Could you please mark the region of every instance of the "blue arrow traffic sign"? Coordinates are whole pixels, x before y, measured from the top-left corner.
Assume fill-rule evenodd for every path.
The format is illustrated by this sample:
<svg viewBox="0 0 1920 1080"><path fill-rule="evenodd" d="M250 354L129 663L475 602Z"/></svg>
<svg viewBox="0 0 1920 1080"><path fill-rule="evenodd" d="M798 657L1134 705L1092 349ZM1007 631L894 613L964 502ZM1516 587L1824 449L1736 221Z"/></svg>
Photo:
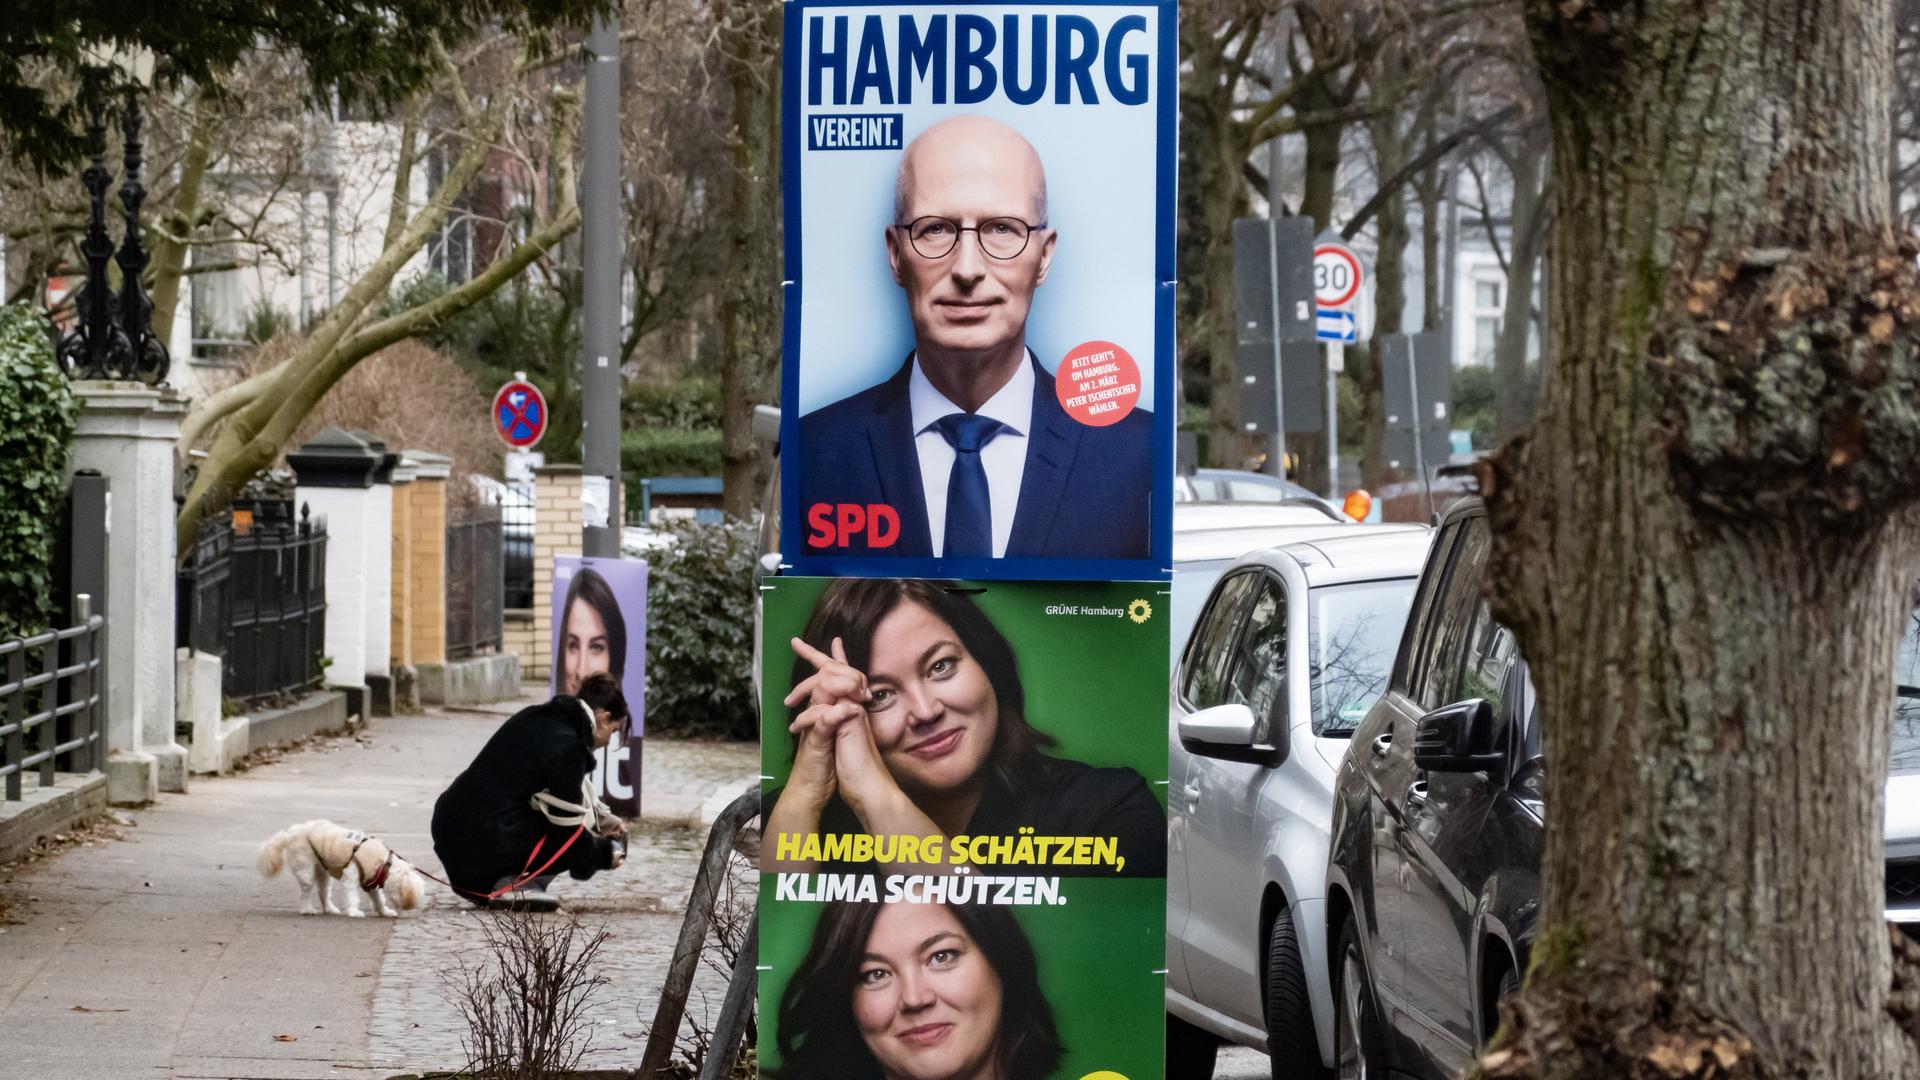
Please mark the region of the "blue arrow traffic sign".
<svg viewBox="0 0 1920 1080"><path fill-rule="evenodd" d="M1357 319L1354 312L1342 310L1318 310L1317 316L1316 339L1323 341L1351 343L1357 341Z"/></svg>

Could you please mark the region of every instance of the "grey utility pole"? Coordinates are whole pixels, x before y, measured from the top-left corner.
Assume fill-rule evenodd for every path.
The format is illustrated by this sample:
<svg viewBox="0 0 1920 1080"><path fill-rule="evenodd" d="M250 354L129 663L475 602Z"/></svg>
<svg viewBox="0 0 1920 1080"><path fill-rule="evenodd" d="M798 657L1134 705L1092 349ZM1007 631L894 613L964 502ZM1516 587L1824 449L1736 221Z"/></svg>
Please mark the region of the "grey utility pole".
<svg viewBox="0 0 1920 1080"><path fill-rule="evenodd" d="M589 557L619 558L621 551L620 409L621 265L624 232L619 197L620 135L620 51L618 22L598 18L586 41L590 56L586 73L584 120L585 159L581 194L584 272L582 317L583 473L587 505L583 521L583 553Z"/></svg>

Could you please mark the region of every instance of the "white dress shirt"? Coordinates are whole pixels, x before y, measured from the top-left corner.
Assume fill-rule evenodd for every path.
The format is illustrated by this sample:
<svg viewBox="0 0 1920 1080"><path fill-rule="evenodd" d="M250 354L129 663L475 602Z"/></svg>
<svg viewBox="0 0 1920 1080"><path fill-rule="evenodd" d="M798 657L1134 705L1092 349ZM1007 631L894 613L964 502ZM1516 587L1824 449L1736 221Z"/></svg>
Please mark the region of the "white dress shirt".
<svg viewBox="0 0 1920 1080"><path fill-rule="evenodd" d="M1009 543L1022 480L1031 425L1035 379L1031 359L1021 363L1007 383L975 412L998 421L1006 427L983 445L979 453L989 488L993 557L1004 557ZM935 425L942 417L967 411L951 402L927 377L916 355L913 360L909 386L911 416L933 551L944 556L945 524L949 483L957 452Z"/></svg>

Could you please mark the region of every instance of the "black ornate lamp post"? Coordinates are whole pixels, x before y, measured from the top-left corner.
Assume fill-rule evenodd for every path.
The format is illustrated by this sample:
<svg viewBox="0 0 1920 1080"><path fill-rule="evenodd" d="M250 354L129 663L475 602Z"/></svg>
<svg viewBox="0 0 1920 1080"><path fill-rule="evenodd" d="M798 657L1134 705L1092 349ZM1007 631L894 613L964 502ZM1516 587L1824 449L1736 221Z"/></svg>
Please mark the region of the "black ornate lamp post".
<svg viewBox="0 0 1920 1080"><path fill-rule="evenodd" d="M70 378L128 380L157 385L163 382L171 365L167 349L151 331L151 302L145 294L142 276L150 258L141 238L139 215L145 192L141 179L142 153L139 89L128 88L121 117L124 146L124 178L119 191L126 226L117 259L122 272L122 289L115 298L108 276L108 261L115 258L113 242L106 225L106 192L113 179L106 166L107 96L96 89L90 102L91 118L88 130L93 162L81 177L90 197L91 217L80 249L88 264L79 322L59 341L59 360Z"/></svg>

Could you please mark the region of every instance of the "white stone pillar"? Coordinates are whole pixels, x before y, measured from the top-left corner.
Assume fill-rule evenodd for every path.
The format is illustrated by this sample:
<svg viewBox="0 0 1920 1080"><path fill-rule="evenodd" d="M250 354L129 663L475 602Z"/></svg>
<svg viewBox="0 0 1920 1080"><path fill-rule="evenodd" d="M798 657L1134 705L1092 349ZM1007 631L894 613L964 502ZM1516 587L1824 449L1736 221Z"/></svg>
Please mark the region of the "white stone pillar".
<svg viewBox="0 0 1920 1080"><path fill-rule="evenodd" d="M314 516L325 516L327 532L326 573L327 604L323 650L331 662L324 671L327 685L347 690L350 710L368 716L366 675L370 667L369 632L374 587L370 578L369 533L376 533L380 544L390 544L391 510L382 513L374 494L374 475L384 462L385 448L367 435L327 427L296 452L286 456L298 479L296 500L310 508Z"/></svg>
<svg viewBox="0 0 1920 1080"><path fill-rule="evenodd" d="M82 405L68 471L92 469L108 478L108 584L106 602L107 725L109 800L136 805L152 801L159 791L186 791L187 751L175 741L175 449L186 402L175 390L133 382L76 381L73 388Z"/></svg>
<svg viewBox="0 0 1920 1080"><path fill-rule="evenodd" d="M398 454L385 453L370 488L368 526L365 532L367 567L366 681L370 691L369 710L371 714L389 715L393 712L392 699L393 512L394 501L393 473L400 459Z"/></svg>

